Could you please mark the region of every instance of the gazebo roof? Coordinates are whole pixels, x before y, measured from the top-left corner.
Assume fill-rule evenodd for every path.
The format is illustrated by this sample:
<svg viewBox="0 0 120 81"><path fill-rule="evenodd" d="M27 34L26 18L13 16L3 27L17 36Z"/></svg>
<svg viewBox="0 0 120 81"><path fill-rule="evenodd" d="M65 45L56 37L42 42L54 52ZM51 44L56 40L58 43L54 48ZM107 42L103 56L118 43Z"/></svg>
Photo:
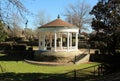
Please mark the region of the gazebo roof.
<svg viewBox="0 0 120 81"><path fill-rule="evenodd" d="M71 24L62 20L59 18L56 19L40 27L40 28L43 27L41 28L46 27L73 27L75 26Z"/></svg>

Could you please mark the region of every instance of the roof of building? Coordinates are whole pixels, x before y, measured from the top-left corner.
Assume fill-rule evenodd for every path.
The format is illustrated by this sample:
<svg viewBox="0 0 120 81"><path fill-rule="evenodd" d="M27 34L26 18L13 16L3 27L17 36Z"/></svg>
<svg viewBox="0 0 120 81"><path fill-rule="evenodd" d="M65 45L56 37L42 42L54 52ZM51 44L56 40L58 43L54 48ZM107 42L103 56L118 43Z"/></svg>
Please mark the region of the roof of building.
<svg viewBox="0 0 120 81"><path fill-rule="evenodd" d="M58 18L40 27L73 27L75 26L71 24L62 20L58 17Z"/></svg>

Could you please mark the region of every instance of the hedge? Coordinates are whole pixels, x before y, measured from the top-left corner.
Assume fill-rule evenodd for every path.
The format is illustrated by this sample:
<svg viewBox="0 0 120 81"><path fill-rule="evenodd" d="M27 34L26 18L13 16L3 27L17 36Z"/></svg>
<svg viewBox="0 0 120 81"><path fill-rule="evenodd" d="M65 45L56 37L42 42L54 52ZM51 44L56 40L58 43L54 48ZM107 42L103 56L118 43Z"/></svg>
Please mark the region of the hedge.
<svg viewBox="0 0 120 81"><path fill-rule="evenodd" d="M26 44L15 44L13 45L12 46L12 50L15 50L22 51L26 50Z"/></svg>

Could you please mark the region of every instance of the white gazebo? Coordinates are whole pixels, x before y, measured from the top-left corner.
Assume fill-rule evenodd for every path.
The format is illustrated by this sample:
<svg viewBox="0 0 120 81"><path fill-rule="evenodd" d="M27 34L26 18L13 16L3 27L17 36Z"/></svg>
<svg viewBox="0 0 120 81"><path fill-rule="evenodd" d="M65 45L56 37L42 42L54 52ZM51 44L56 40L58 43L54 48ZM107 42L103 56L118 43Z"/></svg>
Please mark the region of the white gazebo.
<svg viewBox="0 0 120 81"><path fill-rule="evenodd" d="M78 49L78 36L79 28L73 25L62 20L58 17L56 20L51 21L51 22L44 25L40 27L39 27L38 31L39 33L39 50L42 51L51 51L55 52L64 51L68 52L73 51L77 51Z"/></svg>

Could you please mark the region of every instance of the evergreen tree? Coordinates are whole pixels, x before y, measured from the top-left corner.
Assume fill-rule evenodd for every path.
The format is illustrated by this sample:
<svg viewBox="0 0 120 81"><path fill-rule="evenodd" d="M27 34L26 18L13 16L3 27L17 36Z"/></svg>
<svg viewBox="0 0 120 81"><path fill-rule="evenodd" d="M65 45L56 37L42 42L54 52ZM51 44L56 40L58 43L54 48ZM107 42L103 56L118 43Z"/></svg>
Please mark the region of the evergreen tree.
<svg viewBox="0 0 120 81"><path fill-rule="evenodd" d="M99 49L102 48L103 48L108 51L106 52L109 54L115 54L116 50L116 49L120 43L120 0L99 0L99 3L98 1L97 5L94 6L90 13L90 14L95 16L95 18L93 18L92 23L92 29L96 31L96 35L95 36L97 37L97 41L100 43L98 44L102 43L102 45L100 45Z"/></svg>
<svg viewBox="0 0 120 81"><path fill-rule="evenodd" d="M0 42L3 42L7 36L7 34L4 29L4 26L1 20L0 23Z"/></svg>

